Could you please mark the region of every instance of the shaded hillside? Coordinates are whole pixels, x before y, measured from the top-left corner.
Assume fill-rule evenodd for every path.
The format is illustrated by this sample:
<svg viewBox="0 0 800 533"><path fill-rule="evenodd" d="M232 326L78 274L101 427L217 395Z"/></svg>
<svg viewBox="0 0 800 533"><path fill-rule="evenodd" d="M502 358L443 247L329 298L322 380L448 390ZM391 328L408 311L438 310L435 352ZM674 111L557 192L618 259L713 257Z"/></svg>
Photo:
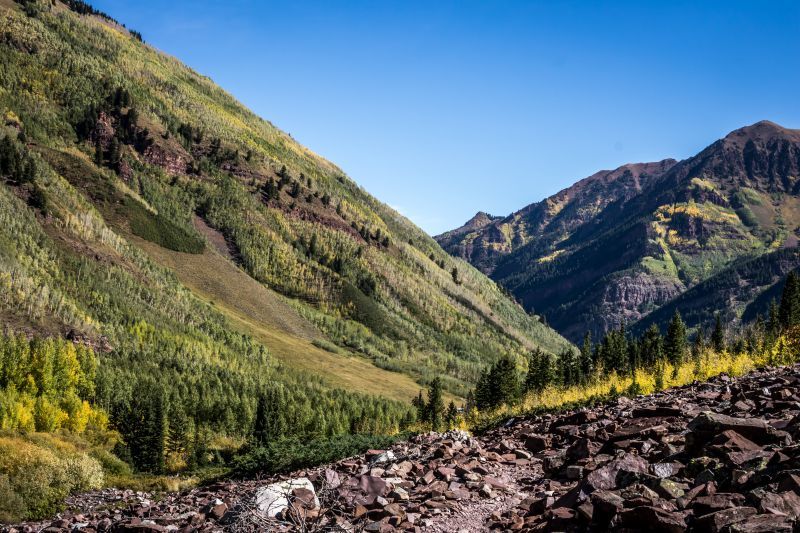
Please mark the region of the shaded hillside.
<svg viewBox="0 0 800 533"><path fill-rule="evenodd" d="M796 247L771 252L755 258L745 258L736 262L719 273L696 285L661 307L630 326L633 333L641 333L652 324L656 324L665 332L667 325L677 309L688 327L709 326L713 318L714 310L719 310L723 323L735 324L754 321L759 313L765 317L771 300L779 301L780 297L780 290L787 274L800 266L800 251Z"/></svg>
<svg viewBox="0 0 800 533"><path fill-rule="evenodd" d="M574 341L587 330L597 334L625 323L633 323L741 260L796 245L800 216L798 177L800 173L800 132L765 121L732 132L695 156L670 166L664 173L646 181L639 190L636 183L628 182L629 194L621 194L593 215L589 222L578 216L572 232L559 242L545 237L534 239L495 260L490 276L510 290L529 310L545 315L549 324ZM705 306L702 301L720 303L719 299L701 292L714 284L699 288L680 301L693 308L698 320L708 320L718 308ZM726 305L729 313L736 316L755 295L751 286L731 290Z"/></svg>

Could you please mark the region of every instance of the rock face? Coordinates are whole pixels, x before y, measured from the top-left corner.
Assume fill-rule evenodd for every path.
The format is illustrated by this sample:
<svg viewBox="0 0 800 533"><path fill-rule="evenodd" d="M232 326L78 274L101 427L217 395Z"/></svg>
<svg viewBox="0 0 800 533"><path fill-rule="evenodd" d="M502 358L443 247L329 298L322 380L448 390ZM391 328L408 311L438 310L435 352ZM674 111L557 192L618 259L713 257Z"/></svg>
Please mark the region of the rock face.
<svg viewBox="0 0 800 533"><path fill-rule="evenodd" d="M172 153L156 143L145 149L143 156L146 162L161 167L168 173L172 175L181 175L187 173L188 167L187 157L179 153Z"/></svg>
<svg viewBox="0 0 800 533"><path fill-rule="evenodd" d="M800 516L800 388L799 366L758 371L739 379L717 378L645 397L627 398L589 408L515 419L476 438L462 432L419 435L388 450L371 450L360 456L279 478L213 485L152 501L150 495L109 490L74 497L67 503L73 509L51 522L10 527L2 531L50 531L212 531L226 529L241 531L521 531L697 531L742 532L793 531Z"/></svg>

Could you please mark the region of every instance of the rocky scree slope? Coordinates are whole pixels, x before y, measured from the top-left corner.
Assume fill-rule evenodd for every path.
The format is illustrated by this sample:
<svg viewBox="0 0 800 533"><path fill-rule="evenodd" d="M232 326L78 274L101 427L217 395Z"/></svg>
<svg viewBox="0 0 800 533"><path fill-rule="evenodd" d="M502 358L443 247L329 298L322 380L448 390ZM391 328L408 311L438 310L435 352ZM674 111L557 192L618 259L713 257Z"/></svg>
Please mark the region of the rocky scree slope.
<svg viewBox="0 0 800 533"><path fill-rule="evenodd" d="M387 450L379 450L326 466L262 480L212 485L155 501L148 495L113 490L76 497L71 502L76 508L51 523L8 527L5 532L26 531L45 525L45 531L68 531L80 523L83 531L254 530L269 528L274 530L385 531L473 531L484 530L539 531L717 531L740 532L792 531L800 515L800 448L796 443L800 435L800 366L760 370L735 380L725 376L643 397L625 398L589 408L514 419L476 438L460 432L421 435ZM286 490L287 503L270 519L258 509L268 488L287 482L311 481L313 488Z"/></svg>
<svg viewBox="0 0 800 533"><path fill-rule="evenodd" d="M718 286L729 294L696 292L692 302L683 303L697 308L688 326L707 324L719 308L702 302L726 300L722 312L735 321L747 305L781 278L791 266L780 256L775 256L777 263L769 267L777 275L755 281L742 277L740 290L729 291L731 273L725 271L747 260L797 245L800 220L798 178L800 174L800 130L791 130L765 120L731 133L692 157L677 163L670 160L647 172L648 178L635 180L636 172L613 181L620 189L586 216L566 210L560 226L568 229L554 238L546 225L526 238L517 236L498 243L494 237L519 235L499 221L451 240L446 234L437 238L450 252L466 258L485 270L529 309L545 316L549 324L575 342L588 330L597 335L625 323L632 324L707 280L706 291L715 291ZM528 208L535 212L545 205L559 206L558 197L568 193L572 188ZM660 313L656 322L664 326L666 313ZM588 197L603 194L605 189L594 189ZM483 240L495 242L492 246L482 246Z"/></svg>

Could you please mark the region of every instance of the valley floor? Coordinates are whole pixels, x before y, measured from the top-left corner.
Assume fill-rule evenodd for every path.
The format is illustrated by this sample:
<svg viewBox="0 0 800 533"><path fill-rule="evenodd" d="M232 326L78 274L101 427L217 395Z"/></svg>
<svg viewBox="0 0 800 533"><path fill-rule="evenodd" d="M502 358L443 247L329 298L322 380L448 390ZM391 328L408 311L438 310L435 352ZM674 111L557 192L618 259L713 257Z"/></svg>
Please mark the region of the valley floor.
<svg viewBox="0 0 800 533"><path fill-rule="evenodd" d="M309 519L304 530L349 531L415 531L460 532L494 529L520 531L648 530L653 531L791 531L800 515L800 446L794 444L800 436L800 365L756 371L737 379L723 375L711 380L653 394L572 411L514 419L476 438L461 432L421 435L393 447L388 454L376 451L319 468L292 473L291 478L309 478L314 484L323 509L319 512L300 488L288 495L296 511ZM241 482L226 482L164 497L156 502L147 494L107 490L70 499L71 510L53 522L6 528L4 532L49 528L45 531L68 531L82 523L84 531L301 530L296 526L262 518L253 499L265 485L289 479L285 476Z"/></svg>

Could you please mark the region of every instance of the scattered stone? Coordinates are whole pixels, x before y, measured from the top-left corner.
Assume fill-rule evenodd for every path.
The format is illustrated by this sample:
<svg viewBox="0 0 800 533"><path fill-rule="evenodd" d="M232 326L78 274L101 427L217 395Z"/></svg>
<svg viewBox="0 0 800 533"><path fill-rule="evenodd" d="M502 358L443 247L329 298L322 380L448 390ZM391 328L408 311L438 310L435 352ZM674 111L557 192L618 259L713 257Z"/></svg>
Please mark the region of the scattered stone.
<svg viewBox="0 0 800 533"><path fill-rule="evenodd" d="M298 489L305 489L313 495L312 501L315 507L319 507L319 501L316 496L314 486L308 478L302 477L272 484L262 488L256 492L254 504L258 511L267 517L274 518L287 509L288 509L292 492Z"/></svg>
<svg viewBox="0 0 800 533"><path fill-rule="evenodd" d="M156 497L148 493L110 489L68 497L65 512L47 521L2 528L1 533L74 531L150 533L172 531L301 531L297 521L307 520L307 530L396 532L503 531L711 531L748 533L800 530L800 446L792 443L800 434L800 365L789 368L759 370L736 380L725 376L634 399L621 398L607 404L565 412L516 418L475 438L461 431L422 434L383 450L371 450L363 455L281 477L220 483Z"/></svg>

